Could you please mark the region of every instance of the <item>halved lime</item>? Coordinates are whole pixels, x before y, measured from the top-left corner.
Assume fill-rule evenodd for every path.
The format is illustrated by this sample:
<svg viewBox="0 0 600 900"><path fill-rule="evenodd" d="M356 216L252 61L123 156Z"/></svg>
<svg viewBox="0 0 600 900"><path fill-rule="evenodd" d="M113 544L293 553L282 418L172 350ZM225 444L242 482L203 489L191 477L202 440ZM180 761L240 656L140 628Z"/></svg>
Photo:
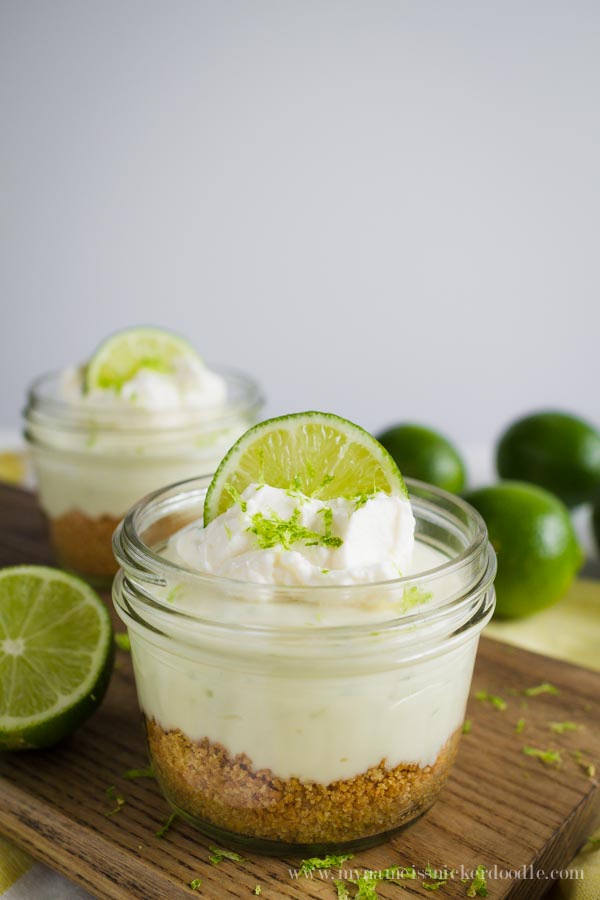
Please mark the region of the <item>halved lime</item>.
<svg viewBox="0 0 600 900"><path fill-rule="evenodd" d="M340 497L356 497L378 492L407 496L407 490L399 470L391 456L372 435L351 422L333 414L312 411L283 416L267 420L249 429L229 451L217 469L207 493L204 510L204 523L209 523L233 504L236 496L254 483L286 489L297 489L306 495L324 500Z"/></svg>
<svg viewBox="0 0 600 900"><path fill-rule="evenodd" d="M83 581L61 571L44 566L24 565L0 570L0 750L15 750L50 746L75 730L100 704L109 682L113 658L112 626L107 608L98 595Z"/></svg>
<svg viewBox="0 0 600 900"><path fill-rule="evenodd" d="M170 375L174 371L176 360L187 357L202 362L195 349L185 340L179 336L155 327L138 327L123 330L114 334L101 344L87 365L85 377L86 391L95 388L120 390L124 384L135 376L140 369L144 368Z"/></svg>

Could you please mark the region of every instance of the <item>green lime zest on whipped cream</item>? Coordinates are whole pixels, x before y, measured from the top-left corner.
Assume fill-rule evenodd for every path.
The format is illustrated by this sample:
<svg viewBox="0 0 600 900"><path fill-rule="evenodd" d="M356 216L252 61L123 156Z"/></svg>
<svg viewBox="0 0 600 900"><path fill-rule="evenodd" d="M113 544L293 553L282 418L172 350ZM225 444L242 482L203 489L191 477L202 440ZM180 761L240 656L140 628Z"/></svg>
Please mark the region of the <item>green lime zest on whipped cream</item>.
<svg viewBox="0 0 600 900"><path fill-rule="evenodd" d="M255 536L257 545L261 549L268 549L279 546L286 550L290 550L294 544L302 543L306 546L327 546L337 548L343 544L343 540L331 534L333 515L331 508L325 507L318 512L323 513L324 525L324 533L319 533L300 524L301 509L295 508L289 519L284 519L274 512L268 517L259 512L251 516L251 524L246 530Z"/></svg>

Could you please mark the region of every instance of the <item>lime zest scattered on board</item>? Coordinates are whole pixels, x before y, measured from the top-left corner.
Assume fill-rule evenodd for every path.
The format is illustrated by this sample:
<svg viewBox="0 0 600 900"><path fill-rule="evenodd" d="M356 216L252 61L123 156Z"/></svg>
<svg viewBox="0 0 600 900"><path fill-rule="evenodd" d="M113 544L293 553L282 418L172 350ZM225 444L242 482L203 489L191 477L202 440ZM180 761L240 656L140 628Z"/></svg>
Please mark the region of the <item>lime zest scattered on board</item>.
<svg viewBox="0 0 600 900"><path fill-rule="evenodd" d="M337 900L351 900L349 892L344 881L340 879L334 879L333 883L336 888L337 892Z"/></svg>
<svg viewBox="0 0 600 900"><path fill-rule="evenodd" d="M462 734L466 735L471 733L472 729L472 720L470 719L465 719L465 720L462 727Z"/></svg>
<svg viewBox="0 0 600 900"><path fill-rule="evenodd" d="M578 765L585 773L590 778L594 778L596 774L596 767L594 763L584 758L584 753L580 750L576 750L574 751L570 751L570 754Z"/></svg>
<svg viewBox="0 0 600 900"><path fill-rule="evenodd" d="M173 823L177 817L177 813L172 813L161 827L155 832L155 836L159 838L164 838L171 828Z"/></svg>
<svg viewBox="0 0 600 900"><path fill-rule="evenodd" d="M198 891L200 889L201 885L201 878L195 878L189 883L189 887L194 891Z"/></svg>
<svg viewBox="0 0 600 900"><path fill-rule="evenodd" d="M467 891L467 897L472 898L477 896L486 897L488 896L488 892L486 878L486 869L484 865L478 865L475 871L475 875Z"/></svg>
<svg viewBox="0 0 600 900"><path fill-rule="evenodd" d="M152 766L150 766L143 768L133 768L128 770L123 774L123 778L130 780L141 778L155 778L155 775Z"/></svg>
<svg viewBox="0 0 600 900"><path fill-rule="evenodd" d="M247 859L243 857L239 854L233 851L212 846L210 846L209 849L211 853L209 860L210 863L215 866L219 865L222 861L227 860L237 862L247 862Z"/></svg>
<svg viewBox="0 0 600 900"><path fill-rule="evenodd" d="M500 711L506 710L507 706L507 702L500 696L491 694L485 690L481 690L475 694L475 698L481 702L488 703Z"/></svg>
<svg viewBox="0 0 600 900"><path fill-rule="evenodd" d="M124 796L117 792L116 786L111 786L106 789L106 793L109 798L115 805L111 810L105 813L108 818L120 812L127 801Z"/></svg>
<svg viewBox="0 0 600 900"><path fill-rule="evenodd" d="M306 859L301 861L301 865L299 871L299 876L307 876L315 870L337 867L341 866L345 862L353 858L354 854L345 854L335 855L331 854L321 858L315 857Z"/></svg>
<svg viewBox="0 0 600 900"><path fill-rule="evenodd" d="M553 685L544 681L542 684L524 689L523 694L529 697L538 696L544 694L559 695L559 690Z"/></svg>
<svg viewBox="0 0 600 900"><path fill-rule="evenodd" d="M580 730L582 726L576 724L570 721L566 721L564 722L554 722L548 723L549 727L551 731L558 734L562 734L566 732L571 732Z"/></svg>
<svg viewBox="0 0 600 900"><path fill-rule="evenodd" d="M515 733L517 734L521 734L524 730L526 723L526 722L525 718L521 717L517 722L515 728Z"/></svg>
<svg viewBox="0 0 600 900"><path fill-rule="evenodd" d="M526 746L522 748L522 752L526 755L538 758L543 763L546 765L559 767L562 762L560 752L555 750L543 750L536 748Z"/></svg>

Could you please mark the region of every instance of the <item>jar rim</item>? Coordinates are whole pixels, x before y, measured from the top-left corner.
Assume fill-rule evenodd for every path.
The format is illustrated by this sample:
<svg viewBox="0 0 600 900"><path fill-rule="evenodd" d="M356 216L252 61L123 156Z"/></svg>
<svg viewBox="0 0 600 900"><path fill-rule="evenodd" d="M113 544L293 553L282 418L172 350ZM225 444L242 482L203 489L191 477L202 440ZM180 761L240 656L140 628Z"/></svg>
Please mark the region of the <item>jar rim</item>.
<svg viewBox="0 0 600 900"><path fill-rule="evenodd" d="M444 504L462 514L461 521L471 526L470 541L463 551L440 565L423 572L384 581L343 585L287 585L265 584L204 573L179 565L156 552L143 541L138 530L143 512L162 500L193 493L198 494L210 484L211 475L183 481L149 494L130 509L113 536L113 551L122 571L115 581L114 590L125 581L135 588L137 581L150 585L167 585L161 572L207 588L235 592L244 591L249 597L276 598L278 594L297 599L306 594L324 598L334 592L342 592L349 597L356 597L367 591L397 591L416 584L424 586L473 566L479 556L481 561L476 578L448 601L370 624L379 631L400 626L412 626L444 618L463 608L464 603L475 596L486 595L495 577L496 567L495 553L488 540L485 522L479 513L464 500L441 489L414 479L405 479L410 493L422 495L411 498L427 506ZM167 606L161 603L160 610L224 632L236 631L260 634L315 634L314 626L307 628L294 626L237 624L204 618L174 604ZM355 633L364 629L364 624L323 626L322 632L339 635ZM153 601L143 589L141 599L154 605ZM174 506L174 502L165 506L165 510Z"/></svg>
<svg viewBox="0 0 600 900"><path fill-rule="evenodd" d="M35 378L27 390L26 405L23 415L27 423L49 426L53 424L69 431L89 430L91 420L105 432L116 432L120 435L154 433L158 427L147 420L160 414L162 431L165 425L174 429L188 427L199 423L206 427L219 427L251 410L260 408L264 403L264 396L257 380L245 372L233 368L206 364L210 371L224 378L229 391L236 391L241 395L232 402L228 399L223 403L194 407L176 407L153 410L97 404L74 404L52 395L48 389L68 368L49 371ZM123 428L120 420L126 420L127 427Z"/></svg>

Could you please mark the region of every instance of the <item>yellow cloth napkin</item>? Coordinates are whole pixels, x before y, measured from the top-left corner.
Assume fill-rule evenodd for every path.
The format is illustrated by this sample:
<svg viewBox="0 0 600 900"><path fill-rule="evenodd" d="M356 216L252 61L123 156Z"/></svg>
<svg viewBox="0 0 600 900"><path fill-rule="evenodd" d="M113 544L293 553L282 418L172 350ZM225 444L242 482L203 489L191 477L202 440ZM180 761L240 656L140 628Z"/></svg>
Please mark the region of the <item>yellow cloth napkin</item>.
<svg viewBox="0 0 600 900"><path fill-rule="evenodd" d="M8 841L0 837L0 894L5 893L24 873L30 869L34 862L32 858L26 853L15 846Z"/></svg>

